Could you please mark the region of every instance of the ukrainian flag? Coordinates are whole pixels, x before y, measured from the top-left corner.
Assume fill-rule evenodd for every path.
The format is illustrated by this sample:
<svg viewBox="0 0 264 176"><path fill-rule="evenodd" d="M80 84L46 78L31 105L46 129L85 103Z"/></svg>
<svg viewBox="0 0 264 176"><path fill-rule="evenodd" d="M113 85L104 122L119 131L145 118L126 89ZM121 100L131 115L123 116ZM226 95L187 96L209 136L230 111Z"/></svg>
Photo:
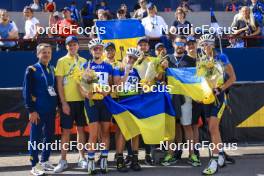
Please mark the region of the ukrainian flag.
<svg viewBox="0 0 264 176"><path fill-rule="evenodd" d="M202 102L205 104L209 104L214 102L215 100L212 90L204 77L198 77L196 74L196 68L194 67L189 67L185 68L169 68L166 70L166 74L168 79L168 85L171 90L171 94L178 94L185 95L190 97L194 100L197 101Z"/></svg>
<svg viewBox="0 0 264 176"><path fill-rule="evenodd" d="M126 50L131 47L135 47L137 46L137 42L139 38L145 36L145 31L143 26L139 20L135 19L126 19L122 20L114 20L100 21L96 21L96 27L101 30L98 33L98 37L106 43L108 42L112 42L115 44L116 48L116 57L119 61L122 57L124 58ZM122 54L121 50L123 50Z"/></svg>
<svg viewBox="0 0 264 176"><path fill-rule="evenodd" d="M167 93L150 92L152 93L148 93L134 96L123 100L117 103L110 97L105 97L104 101L107 107L112 114L116 121L120 129L126 140L128 140L140 134L141 134L145 144L160 144L161 141L172 140L175 136L175 112L171 103L170 95Z"/></svg>

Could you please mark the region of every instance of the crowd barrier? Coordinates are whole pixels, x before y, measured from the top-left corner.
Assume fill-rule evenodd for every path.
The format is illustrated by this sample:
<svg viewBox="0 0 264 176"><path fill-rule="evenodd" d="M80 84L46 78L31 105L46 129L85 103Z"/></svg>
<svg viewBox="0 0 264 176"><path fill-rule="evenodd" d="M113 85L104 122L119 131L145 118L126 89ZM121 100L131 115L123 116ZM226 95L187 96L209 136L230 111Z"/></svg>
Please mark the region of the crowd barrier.
<svg viewBox="0 0 264 176"><path fill-rule="evenodd" d="M264 88L264 83L249 83L245 84L237 84L232 87L229 92L229 98L227 101L228 106L225 110L222 118L220 126L222 137L224 142L253 143L260 143L264 141L264 100L264 96L263 92ZM21 92L21 88L16 89L12 88L5 89L1 88L0 93L0 152L20 152L27 151L27 149L30 131L30 125L28 119L28 115L24 107ZM59 114L56 118L55 132L56 136L54 139L60 139L61 129L59 125L60 123ZM204 126L201 130L201 140L208 140L208 132ZM111 144L113 150L114 147L114 139L112 134ZM115 126L112 124L111 132L115 132ZM72 130L72 134L76 134L76 130ZM89 131L88 126L85 132Z"/></svg>

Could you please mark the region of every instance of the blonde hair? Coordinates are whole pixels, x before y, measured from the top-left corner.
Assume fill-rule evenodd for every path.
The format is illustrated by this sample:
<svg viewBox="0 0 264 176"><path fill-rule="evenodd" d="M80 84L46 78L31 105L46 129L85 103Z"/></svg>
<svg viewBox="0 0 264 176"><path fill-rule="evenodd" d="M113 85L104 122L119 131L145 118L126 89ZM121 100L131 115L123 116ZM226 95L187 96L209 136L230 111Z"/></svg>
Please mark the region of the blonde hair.
<svg viewBox="0 0 264 176"><path fill-rule="evenodd" d="M257 28L255 24L255 18L254 18L252 10L248 7L247 6L243 6L240 11L242 12L238 12L241 14L238 16L238 20L242 20L249 23L253 30L256 30ZM249 19L247 19L243 16L242 11L244 9L245 9L249 11Z"/></svg>
<svg viewBox="0 0 264 176"><path fill-rule="evenodd" d="M157 15L158 11L156 5L154 5L153 10L154 10L156 15ZM147 11L149 10L148 8Z"/></svg>
<svg viewBox="0 0 264 176"><path fill-rule="evenodd" d="M178 21L178 15L179 13L183 13L184 17L185 18L186 18L186 14L182 7L178 7L176 10L175 15L177 18Z"/></svg>

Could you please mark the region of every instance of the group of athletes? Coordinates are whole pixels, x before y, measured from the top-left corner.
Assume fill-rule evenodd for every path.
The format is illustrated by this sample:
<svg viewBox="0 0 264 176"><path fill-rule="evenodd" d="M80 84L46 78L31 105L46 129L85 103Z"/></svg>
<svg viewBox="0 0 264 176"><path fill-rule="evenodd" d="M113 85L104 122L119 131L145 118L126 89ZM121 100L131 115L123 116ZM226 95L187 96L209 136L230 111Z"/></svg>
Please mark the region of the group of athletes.
<svg viewBox="0 0 264 176"><path fill-rule="evenodd" d="M148 39L143 37L138 40L136 48L129 48L126 52L125 58L121 61L115 57L116 49L114 43L108 43L104 44L100 39L92 39L88 45L92 58L88 60L78 55L79 47L78 39L74 36L68 36L65 41L66 48L68 52L65 56L59 59L55 68L50 63L52 56L52 47L48 44L42 43L37 46L37 52L38 62L28 67L25 74L23 89L23 94L25 101L25 106L29 113L29 119L31 123L30 140L31 143L36 142L51 143L54 134L55 118L58 107L60 114L60 125L62 129L61 140L61 145L68 144L70 140L71 129L75 123L77 131L77 142L84 145L87 143L86 136L84 129L87 124L89 128L88 144L92 144L101 143L105 144L105 149L101 151L99 160L95 163L95 157L96 149L92 148L88 149L88 159L85 155L85 150L79 150L79 157L78 166L84 169L88 169L88 175L96 174L96 165L98 164L102 173L108 173L108 157L110 142L110 128L111 122L116 123L103 101L102 97L111 96L116 102L138 94L138 91L129 91L136 87L144 77L146 70L142 70L142 65L147 65L152 62L158 63L162 69L158 71L153 84L160 82L166 84L166 68L172 68L195 67L197 58L197 40L193 37L177 36L173 42L174 54L168 56L165 46L161 43L156 44L155 49L155 53L160 59L150 56L149 52L150 48ZM234 82L236 78L233 68L226 55L221 53L217 53L215 49L215 37L209 34L205 34L199 40L199 45L208 58L212 58L224 65L225 71L225 80L224 84L217 88L212 89L217 98L217 102L205 106L199 102L195 102L189 97L181 95L172 95L172 103L177 113L176 122L176 137L174 141L168 141L175 143L182 143L183 138L187 141L199 142L198 119L202 114L207 120L212 143L217 144L222 143L219 128L220 115L223 110L225 99L225 92ZM125 141L124 137L117 125L115 137L116 147L116 167L119 172L126 172L130 169L136 171L140 171L141 167L138 159L139 141L139 136L134 137L129 141ZM52 165L49 160L51 149L46 147L42 152L41 160L39 162L38 151L31 146L30 149L30 160L32 164L31 174L36 175L44 175L46 171L53 171L59 174L68 168L67 159L68 148L61 147L61 159L56 167ZM102 92L87 92L73 76L75 69L95 72L98 78L97 84L104 86L119 85L124 85L124 92ZM215 148L209 163L207 167L203 170L203 174L211 175L217 172L218 168L224 166L226 157L224 150ZM176 163L181 157L182 151L179 147L176 151L169 150L164 158L160 164L166 166ZM199 151L190 149L188 163L195 167L201 166ZM149 165L153 165L153 160L151 154L151 145L145 145L145 163ZM127 155L125 159L123 153L126 147L127 151ZM93 81L91 76L87 82Z"/></svg>

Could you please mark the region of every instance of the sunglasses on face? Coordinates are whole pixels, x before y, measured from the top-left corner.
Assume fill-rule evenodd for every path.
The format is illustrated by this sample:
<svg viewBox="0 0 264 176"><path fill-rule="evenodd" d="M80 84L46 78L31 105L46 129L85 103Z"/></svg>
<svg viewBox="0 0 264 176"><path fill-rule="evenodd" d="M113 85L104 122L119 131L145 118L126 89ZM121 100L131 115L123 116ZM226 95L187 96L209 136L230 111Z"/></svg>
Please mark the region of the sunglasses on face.
<svg viewBox="0 0 264 176"><path fill-rule="evenodd" d="M93 50L96 51L101 51L104 50L100 47L94 47Z"/></svg>
<svg viewBox="0 0 264 176"><path fill-rule="evenodd" d="M175 42L175 45L180 47L184 47L186 44L187 43L181 42Z"/></svg>
<svg viewBox="0 0 264 176"><path fill-rule="evenodd" d="M115 50L112 48L107 48L106 51L109 52L113 52Z"/></svg>

